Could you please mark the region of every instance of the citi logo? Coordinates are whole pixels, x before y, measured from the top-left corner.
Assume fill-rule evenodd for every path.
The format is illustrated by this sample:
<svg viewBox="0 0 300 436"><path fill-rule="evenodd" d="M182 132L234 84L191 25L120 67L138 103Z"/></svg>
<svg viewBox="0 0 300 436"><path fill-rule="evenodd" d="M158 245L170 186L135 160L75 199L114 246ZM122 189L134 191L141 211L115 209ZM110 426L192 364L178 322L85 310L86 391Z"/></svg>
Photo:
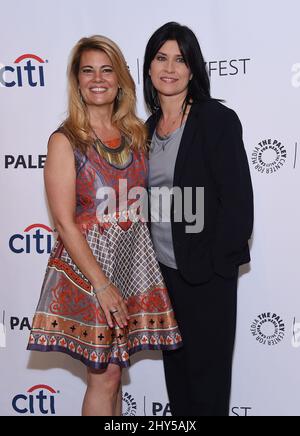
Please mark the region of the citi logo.
<svg viewBox="0 0 300 436"><path fill-rule="evenodd" d="M44 87L45 83L44 66L47 62L40 57L36 55L32 54L24 54L16 59L13 65L3 66L0 69L0 84L5 87L11 88L14 87L22 87L26 86L33 87Z"/></svg>
<svg viewBox="0 0 300 436"><path fill-rule="evenodd" d="M55 404L56 394L60 393L52 388L46 385L36 385L28 390L26 394L19 394L14 397L12 401L12 406L15 411L19 414L28 414L28 413L32 415L41 413L43 415L56 415Z"/></svg>
<svg viewBox="0 0 300 436"><path fill-rule="evenodd" d="M16 254L28 254L32 253L41 254L47 253L50 254L52 248L53 242L53 230L49 227L45 225L41 224L33 224L28 227L24 230L23 234L16 234L12 236L9 240L9 247L12 252Z"/></svg>

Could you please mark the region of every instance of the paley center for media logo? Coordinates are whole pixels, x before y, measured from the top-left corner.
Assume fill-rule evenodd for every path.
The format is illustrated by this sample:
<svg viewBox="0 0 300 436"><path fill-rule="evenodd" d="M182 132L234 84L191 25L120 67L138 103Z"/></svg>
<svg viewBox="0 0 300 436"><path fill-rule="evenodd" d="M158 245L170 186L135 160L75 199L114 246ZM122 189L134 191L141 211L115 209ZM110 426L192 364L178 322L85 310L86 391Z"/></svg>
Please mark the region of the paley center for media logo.
<svg viewBox="0 0 300 436"><path fill-rule="evenodd" d="M53 230L49 227L45 225L41 224L33 224L24 229L23 233L18 233L11 236L9 240L9 249L15 254L29 254L33 253L40 254L50 253L52 248L53 242Z"/></svg>
<svg viewBox="0 0 300 436"><path fill-rule="evenodd" d="M137 410L137 404L133 396L127 392L125 392L124 394L123 392L122 403L122 412L123 410L122 416L136 416Z"/></svg>
<svg viewBox="0 0 300 436"><path fill-rule="evenodd" d="M254 167L259 173L269 175L275 173L281 169L285 165L287 158L287 151L285 147L280 140L274 139L264 139L257 144L254 149L251 157L252 163Z"/></svg>
<svg viewBox="0 0 300 436"><path fill-rule="evenodd" d="M257 342L263 345L273 346L277 345L284 339L285 335L285 324L281 317L275 313L270 312L266 312L257 316L253 322L251 326L251 335L255 338Z"/></svg>
<svg viewBox="0 0 300 436"><path fill-rule="evenodd" d="M49 62L41 58L41 57L34 54L28 54L30 53L19 56L11 65L0 65L0 86L9 88L16 87L44 87L45 85L45 71L44 73L45 64Z"/></svg>
<svg viewBox="0 0 300 436"><path fill-rule="evenodd" d="M55 401L57 396L60 392L47 385L37 385L28 389L26 393L17 394L12 401L12 406L15 412L22 415L28 414L32 415L36 415L40 414L45 415L56 415Z"/></svg>

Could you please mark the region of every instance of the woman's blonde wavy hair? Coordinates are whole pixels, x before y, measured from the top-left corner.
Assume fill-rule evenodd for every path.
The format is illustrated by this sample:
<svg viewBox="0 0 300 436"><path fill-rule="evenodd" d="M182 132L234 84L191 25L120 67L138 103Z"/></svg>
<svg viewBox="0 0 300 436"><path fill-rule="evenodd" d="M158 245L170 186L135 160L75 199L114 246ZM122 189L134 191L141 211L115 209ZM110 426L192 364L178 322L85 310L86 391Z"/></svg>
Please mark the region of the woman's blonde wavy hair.
<svg viewBox="0 0 300 436"><path fill-rule="evenodd" d="M119 48L113 41L106 37L98 35L82 38L76 45L71 52L68 69L68 81L69 85L68 96L69 100L68 105L68 116L60 128L66 135L70 141L73 147L85 153L92 144L94 140L90 134L90 124L87 110L79 91L79 86L78 77L82 53L88 50L100 50L107 54L111 61L118 80L121 91L118 98L115 103L112 122L130 141L130 148L138 150L145 151L147 147L147 131L145 125L136 115L136 88L123 55Z"/></svg>

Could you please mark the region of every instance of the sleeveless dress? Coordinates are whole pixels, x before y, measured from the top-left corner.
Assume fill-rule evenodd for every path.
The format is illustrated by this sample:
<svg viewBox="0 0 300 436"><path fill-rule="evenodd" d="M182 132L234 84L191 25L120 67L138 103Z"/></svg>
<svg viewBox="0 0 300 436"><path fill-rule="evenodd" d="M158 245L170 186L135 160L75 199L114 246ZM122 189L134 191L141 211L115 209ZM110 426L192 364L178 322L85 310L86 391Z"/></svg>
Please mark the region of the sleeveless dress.
<svg viewBox="0 0 300 436"><path fill-rule="evenodd" d="M112 165L99 155L95 147L91 147L86 155L75 150L76 180L76 222L104 273L121 292L123 297L127 302L130 319L127 327L122 329L115 323L114 328L109 327L101 307L90 283L74 263L64 247L59 236L50 255L38 305L34 318L27 350L47 352L53 351L66 353L95 369L105 369L109 363L117 364L121 367L129 367L131 355L142 350L173 350L182 346L182 339L176 322L167 291L154 251L147 223L140 217L133 200L129 200L127 210L116 209L114 213L107 213L108 208L103 206L103 199L98 193L104 188L109 191L112 187L116 195L116 199L120 200L120 180L127 189L126 194L134 187L147 188L148 172L148 164L143 152L131 151L129 160L123 168Z"/></svg>

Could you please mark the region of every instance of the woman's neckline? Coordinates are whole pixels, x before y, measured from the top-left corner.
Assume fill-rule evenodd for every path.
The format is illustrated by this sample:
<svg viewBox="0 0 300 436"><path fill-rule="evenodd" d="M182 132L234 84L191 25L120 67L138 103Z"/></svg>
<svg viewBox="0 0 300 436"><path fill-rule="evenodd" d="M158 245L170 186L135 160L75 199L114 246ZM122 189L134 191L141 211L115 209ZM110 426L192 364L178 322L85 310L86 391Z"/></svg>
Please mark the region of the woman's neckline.
<svg viewBox="0 0 300 436"><path fill-rule="evenodd" d="M168 135L166 136L161 136L158 132L156 128L155 130L155 134L158 140L162 141L166 141L171 139L176 136L177 133L185 127L186 123L186 120L184 123Z"/></svg>

